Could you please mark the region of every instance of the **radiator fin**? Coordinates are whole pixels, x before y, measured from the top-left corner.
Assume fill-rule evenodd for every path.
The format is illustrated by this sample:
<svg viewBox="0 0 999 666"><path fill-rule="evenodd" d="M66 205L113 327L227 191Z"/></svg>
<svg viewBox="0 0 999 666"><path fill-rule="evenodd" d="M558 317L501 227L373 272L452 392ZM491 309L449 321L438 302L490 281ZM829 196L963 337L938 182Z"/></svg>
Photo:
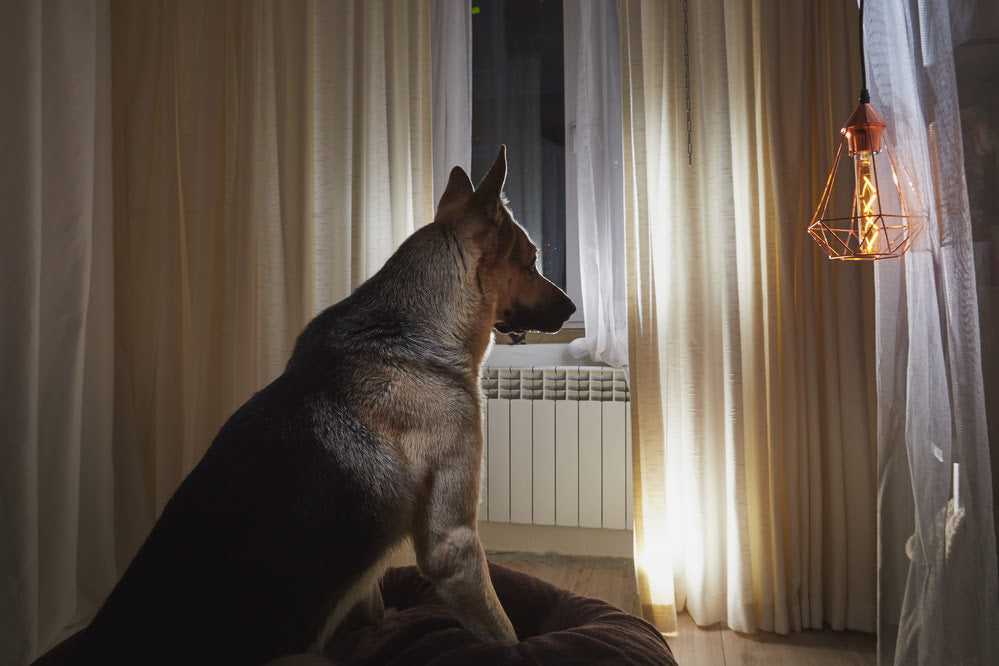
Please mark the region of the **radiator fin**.
<svg viewBox="0 0 999 666"><path fill-rule="evenodd" d="M624 371L604 367L484 368L482 384L486 399L486 436L478 519L492 521L618 529L631 529L633 521L632 504L630 398Z"/></svg>

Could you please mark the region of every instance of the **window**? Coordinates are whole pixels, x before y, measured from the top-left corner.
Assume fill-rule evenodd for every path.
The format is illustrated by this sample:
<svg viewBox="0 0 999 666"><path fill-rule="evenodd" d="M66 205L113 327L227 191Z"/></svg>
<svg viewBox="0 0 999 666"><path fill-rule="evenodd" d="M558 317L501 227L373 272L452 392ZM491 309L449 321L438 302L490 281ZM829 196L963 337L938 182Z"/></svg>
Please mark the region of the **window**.
<svg viewBox="0 0 999 666"><path fill-rule="evenodd" d="M582 307L573 206L567 206L567 191L573 191L571 181L567 190L566 149L567 126L565 37L562 2L549 0L477 0L472 6L472 178L483 175L493 161L501 143L506 143L509 153L509 169L505 189L514 215L539 246L539 268L547 277L567 291L577 305L577 311L567 326L582 327Z"/></svg>

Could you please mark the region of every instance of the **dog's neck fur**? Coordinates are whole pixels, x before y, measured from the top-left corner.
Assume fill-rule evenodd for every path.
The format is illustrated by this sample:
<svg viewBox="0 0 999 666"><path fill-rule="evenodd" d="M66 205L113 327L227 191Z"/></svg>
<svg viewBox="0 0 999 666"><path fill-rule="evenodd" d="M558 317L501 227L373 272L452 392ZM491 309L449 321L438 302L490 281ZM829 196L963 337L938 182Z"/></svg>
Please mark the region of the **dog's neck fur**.
<svg viewBox="0 0 999 666"><path fill-rule="evenodd" d="M383 267L345 300L322 313L299 337L289 368L306 349L318 344L351 355L364 352L367 337L386 363L396 364L416 361L413 351L417 349L423 360L451 373L460 369L477 387L481 363L492 343L492 328L496 320L499 295L489 290L497 287L487 278L508 253L514 237L513 222L503 200L502 188L506 175L505 147L501 147L497 160L475 190L463 169L454 167L438 206L438 215L432 224L420 228L404 241ZM440 350L436 359L426 359L427 348ZM340 331L351 336L349 340L336 337Z"/></svg>
<svg viewBox="0 0 999 666"><path fill-rule="evenodd" d="M439 220L415 232L372 280L373 287L391 290L393 300L405 315L414 332L432 339L441 350L461 355L468 366L476 373L492 341L492 323L495 319L495 297L483 290L477 275L483 258L480 250L461 236L470 232L460 221Z"/></svg>
<svg viewBox="0 0 999 666"><path fill-rule="evenodd" d="M377 339L379 354L404 359L416 339L439 351L436 359L452 371L461 367L470 381L478 382L480 366L492 342L491 322L495 319L495 299L491 294L483 293L477 275L482 257L472 245L461 238L461 233L469 233L459 221L439 220L418 230L407 239L379 271L355 290L347 299L323 312L301 333L289 365L294 365L297 358L315 358L309 350L317 345L351 354L362 353L368 346L365 338ZM352 338L337 338L337 330L352 331ZM336 323L341 317L345 321L342 327ZM419 344L425 355L427 345Z"/></svg>

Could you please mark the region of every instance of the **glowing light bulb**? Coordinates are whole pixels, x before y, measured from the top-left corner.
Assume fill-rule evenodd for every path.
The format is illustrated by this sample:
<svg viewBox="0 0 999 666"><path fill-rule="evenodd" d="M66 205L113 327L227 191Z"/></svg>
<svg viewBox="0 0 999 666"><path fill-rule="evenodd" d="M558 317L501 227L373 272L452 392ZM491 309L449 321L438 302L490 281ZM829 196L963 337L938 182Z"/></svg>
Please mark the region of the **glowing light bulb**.
<svg viewBox="0 0 999 666"><path fill-rule="evenodd" d="M858 249L861 254L876 254L882 249L883 243L878 217L879 212L877 182L875 175L874 155L872 151L857 151L854 155L855 177L855 215L858 220Z"/></svg>

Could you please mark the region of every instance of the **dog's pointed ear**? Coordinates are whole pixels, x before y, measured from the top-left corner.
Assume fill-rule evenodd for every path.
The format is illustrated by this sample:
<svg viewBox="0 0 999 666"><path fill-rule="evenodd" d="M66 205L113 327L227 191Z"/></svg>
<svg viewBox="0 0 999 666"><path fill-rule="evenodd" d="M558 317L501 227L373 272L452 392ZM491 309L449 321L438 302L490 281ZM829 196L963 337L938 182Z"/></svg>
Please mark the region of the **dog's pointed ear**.
<svg viewBox="0 0 999 666"><path fill-rule="evenodd" d="M459 166L455 166L450 173L449 180L438 204L438 210L441 210L448 206L456 204L463 204L473 195L473 187L470 179L467 173Z"/></svg>
<svg viewBox="0 0 999 666"><path fill-rule="evenodd" d="M482 207L490 218L495 219L502 205L502 192L507 173L506 146L501 144L497 158L474 192L472 201Z"/></svg>

